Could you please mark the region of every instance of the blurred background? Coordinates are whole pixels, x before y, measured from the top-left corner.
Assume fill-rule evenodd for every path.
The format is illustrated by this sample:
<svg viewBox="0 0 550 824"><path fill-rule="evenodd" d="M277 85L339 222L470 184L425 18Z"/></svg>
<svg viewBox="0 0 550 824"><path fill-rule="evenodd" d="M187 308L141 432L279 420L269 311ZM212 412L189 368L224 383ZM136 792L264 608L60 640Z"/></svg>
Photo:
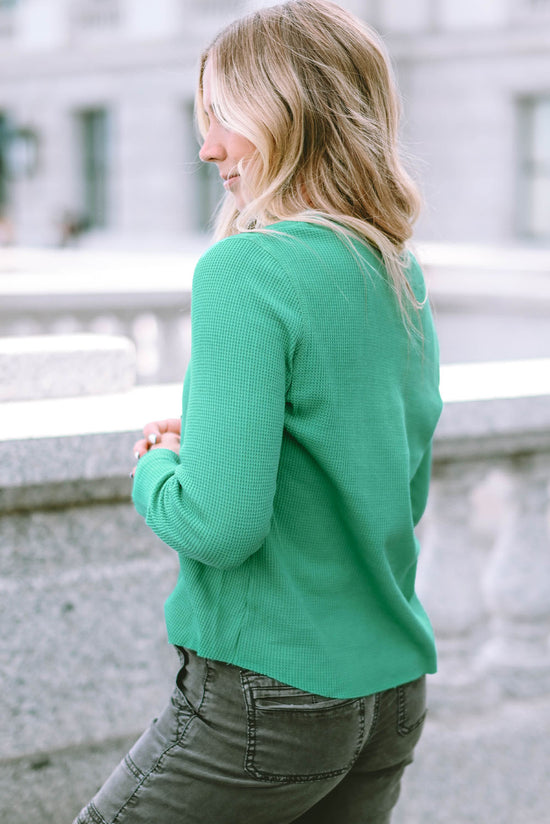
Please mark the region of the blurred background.
<svg viewBox="0 0 550 824"><path fill-rule="evenodd" d="M184 248L186 240L204 232L220 192L216 174L198 162L192 117L198 53L223 23L263 3L225 0L0 0L0 205L3 241L25 245L58 246L78 241L87 247L134 247L145 244ZM543 246L550 245L550 2L543 0L351 0L340 3L376 27L384 35L397 69L404 102L404 138L428 205L418 229L418 238L426 241Z"/></svg>
<svg viewBox="0 0 550 824"><path fill-rule="evenodd" d="M112 280L130 267L134 284L143 288L155 278L159 286L172 275L189 283L195 257L207 245L210 218L221 193L217 171L200 162L192 115L198 55L221 24L264 3L241 0L23 0L0 0L0 245L12 252L1 256L0 274L61 271L69 258L45 253L61 249L104 253L70 260L71 280L83 286L86 267ZM538 0L351 0L341 3L380 30L393 58L403 99L403 142L410 166L424 193L425 207L415 236L432 287L444 362L550 355L547 321L550 236L550 1ZM116 329L114 320L59 317L38 318L38 309L23 312L12 303L0 312L0 334ZM151 342L160 329L142 317L137 328L125 327L139 345L139 380L180 379L182 363L169 373L160 374ZM20 291L34 292L34 282L19 279ZM133 253L134 259L108 256L107 251ZM140 256L145 252L165 255L153 262ZM176 261L166 257L169 252L186 253Z"/></svg>
<svg viewBox="0 0 550 824"><path fill-rule="evenodd" d="M164 702L176 663L165 637L162 604L177 578L177 559L137 518L130 501L131 448L143 423L181 412L181 383L189 357L191 281L196 258L209 242L209 221L221 193L217 171L200 162L192 115L199 53L225 22L267 3L248 0L0 0L0 627L0 820L6 824L59 824L71 821ZM429 509L419 529L423 551L418 587L439 640L439 674L430 681L430 713L416 762L406 775L404 801L397 809L396 824L546 824L550 807L550 191L550 0L352 0L340 3L380 30L394 62L403 101L402 138L409 165L426 201L414 245L426 274L441 345L444 412L436 434Z"/></svg>

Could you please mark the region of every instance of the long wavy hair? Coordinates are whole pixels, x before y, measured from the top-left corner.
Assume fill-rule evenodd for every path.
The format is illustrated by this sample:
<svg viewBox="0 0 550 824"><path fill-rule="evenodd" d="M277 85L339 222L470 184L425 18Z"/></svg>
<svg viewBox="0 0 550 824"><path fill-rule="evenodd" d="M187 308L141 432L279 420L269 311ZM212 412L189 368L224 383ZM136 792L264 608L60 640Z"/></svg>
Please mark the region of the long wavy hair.
<svg viewBox="0 0 550 824"><path fill-rule="evenodd" d="M389 57L378 33L351 14L329 0L292 0L248 14L222 30L202 55L196 102L197 126L204 137L208 124L202 104L204 68L208 60L210 70L212 106L222 126L251 140L257 151L237 168L250 199L239 212L230 193L226 195L217 213L216 240L242 231L263 230L274 222L291 219L327 225L339 232L348 243L358 238L379 252L405 318L410 320L410 307L419 308L407 278L409 259L405 249L421 204L418 190L401 163L398 139L400 104Z"/></svg>

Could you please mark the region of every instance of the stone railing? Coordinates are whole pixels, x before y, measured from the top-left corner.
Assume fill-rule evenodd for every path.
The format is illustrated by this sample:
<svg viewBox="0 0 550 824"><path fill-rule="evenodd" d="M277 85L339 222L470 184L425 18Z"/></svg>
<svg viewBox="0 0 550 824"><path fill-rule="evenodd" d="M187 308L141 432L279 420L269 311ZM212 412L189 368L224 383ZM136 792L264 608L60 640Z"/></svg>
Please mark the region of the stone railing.
<svg viewBox="0 0 550 824"><path fill-rule="evenodd" d="M121 746L149 721L164 699L173 662L163 628L162 604L177 578L177 561L135 515L129 499L132 444L145 420L179 414L181 387L170 385L131 389L136 355L126 339L102 337L94 348L89 336L61 337L55 339L17 339L22 351L14 353L14 338L0 340L0 372L4 398L11 400L0 404L0 586L0 663L3 687L0 696L0 821L12 824L58 824L71 821L79 807L117 759ZM48 397L29 400L34 390Z"/></svg>
<svg viewBox="0 0 550 824"><path fill-rule="evenodd" d="M0 405L1 620L3 629L0 650L4 686L0 700L0 820L16 824L45 824L69 821L164 702L176 661L165 641L162 604L177 578L177 557L148 531L130 504L131 447L145 421L179 414L181 384L128 388L133 362L128 342L104 339L96 349L78 338L79 356L71 359L75 341L58 342L48 353L39 346L41 387L50 386L49 398L28 400L35 382L21 380L21 373L32 373L32 341L20 357L18 370L7 368L14 356L12 339L0 346L0 372L18 389L5 390L10 401ZM407 776L403 805L396 812L396 823L493 821L541 823L546 820L549 798L544 754L550 731L550 555L548 488L550 475L550 365L549 361L443 367L442 390L446 404L435 440L433 478L429 506L421 527L420 594L431 616L438 640L440 671L431 681L431 709L423 743ZM48 374L58 373L59 352L64 352L65 388L48 380ZM84 396L83 374L90 376L95 395ZM105 373L105 352L112 346L112 371Z"/></svg>
<svg viewBox="0 0 550 824"><path fill-rule="evenodd" d="M192 276L196 261L206 242L205 238L188 241L187 252L135 254L92 250L52 250L4 249L0 262L0 336L38 334L96 332L128 336L133 340L137 351L137 380L139 384L181 381L190 352L190 308ZM548 314L550 310L550 252L539 250L499 250L430 244L420 248L419 256L424 265L434 307L444 362L523 358L550 357L550 337L547 333ZM464 335L465 323L469 334Z"/></svg>
<svg viewBox="0 0 550 824"><path fill-rule="evenodd" d="M434 683L434 700L440 708L454 707L459 699L480 708L502 696L529 697L550 694L550 360L446 366L442 368L442 394L447 401L436 436L430 502L423 526L423 554L418 587L437 631L441 669Z"/></svg>
<svg viewBox="0 0 550 824"><path fill-rule="evenodd" d="M87 252L83 255L70 250L36 252L15 249L5 250L0 268L0 336L68 334L90 332L125 336L133 340L137 354L137 383L159 383L182 380L190 353L190 308L192 275L198 254L127 254Z"/></svg>

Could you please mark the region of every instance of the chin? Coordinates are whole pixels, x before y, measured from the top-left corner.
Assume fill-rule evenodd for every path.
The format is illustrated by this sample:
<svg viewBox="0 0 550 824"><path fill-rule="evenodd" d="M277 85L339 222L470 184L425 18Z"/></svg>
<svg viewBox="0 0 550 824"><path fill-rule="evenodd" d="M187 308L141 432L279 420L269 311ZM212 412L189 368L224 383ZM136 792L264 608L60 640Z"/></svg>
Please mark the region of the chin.
<svg viewBox="0 0 550 824"><path fill-rule="evenodd" d="M234 203L236 208L240 211L242 211L246 206L247 205L244 199L238 195L234 197Z"/></svg>

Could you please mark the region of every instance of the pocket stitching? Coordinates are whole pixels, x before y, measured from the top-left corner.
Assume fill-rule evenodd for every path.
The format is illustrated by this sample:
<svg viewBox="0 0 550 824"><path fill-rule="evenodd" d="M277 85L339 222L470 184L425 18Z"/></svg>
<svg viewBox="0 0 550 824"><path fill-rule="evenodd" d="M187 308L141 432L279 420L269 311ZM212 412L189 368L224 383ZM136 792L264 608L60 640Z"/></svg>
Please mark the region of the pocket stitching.
<svg viewBox="0 0 550 824"><path fill-rule="evenodd" d="M274 774L258 768L255 764L257 736L256 709L254 702L253 689L246 678L246 673L241 671L241 683L247 711L247 743L244 768L249 774L262 781L292 783L301 783L329 778L346 773L351 769L361 750L365 727L365 707L363 698L353 699L345 702L346 706L353 703L357 704L359 717L359 726L356 745L351 758L344 766L338 769L312 774ZM303 715L322 712L329 713L332 708L324 708L308 710L293 709L290 711Z"/></svg>
<svg viewBox="0 0 550 824"><path fill-rule="evenodd" d="M187 660L185 656L185 652L182 647L184 655L181 667L176 676L176 693L180 703L183 702L181 709L176 708L177 716L177 721L176 742L182 741L185 736L189 722L194 717L200 717L200 712L205 701L207 687L211 672L210 671L209 660L205 658L205 672L202 685L202 692L197 709L193 706L180 686L178 682L180 673L184 671L187 666ZM191 718L187 718L184 709L191 714Z"/></svg>
<svg viewBox="0 0 550 824"><path fill-rule="evenodd" d="M397 688L397 731L400 736L405 737L418 728L424 723L427 713L427 709L425 709L419 718L412 724L407 724L408 713L407 712L407 700L405 687L409 685L402 685Z"/></svg>

